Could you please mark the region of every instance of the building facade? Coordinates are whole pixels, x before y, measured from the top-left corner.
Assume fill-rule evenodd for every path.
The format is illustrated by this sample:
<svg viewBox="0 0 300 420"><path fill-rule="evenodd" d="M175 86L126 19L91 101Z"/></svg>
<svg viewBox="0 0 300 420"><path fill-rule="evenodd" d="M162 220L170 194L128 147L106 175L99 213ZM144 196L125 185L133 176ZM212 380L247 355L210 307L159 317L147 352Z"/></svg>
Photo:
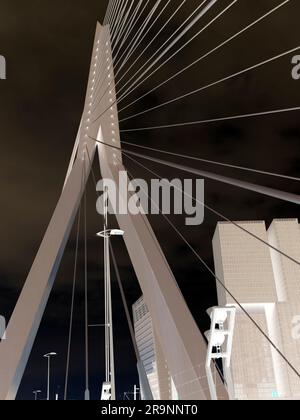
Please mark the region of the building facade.
<svg viewBox="0 0 300 420"><path fill-rule="evenodd" d="M177 400L178 398L174 383L170 375L169 370L159 343L154 330L152 320L143 296L133 305L133 315L135 334L137 345L141 360L144 366L154 400Z"/></svg>
<svg viewBox="0 0 300 420"><path fill-rule="evenodd" d="M225 287L246 310L256 322L257 326L239 308L237 312L231 366L234 395L229 396L233 399L247 400L300 399L300 379L268 341L261 331L267 335L298 371L300 371L300 336L297 322L300 318L300 267L295 263L265 244L230 223L218 223L213 240L213 247L216 275L220 281L217 285L218 301L220 306L236 305L234 299L226 292ZM284 220L274 220L268 231L264 221L238 222L241 227L300 262L300 230L298 220L292 218Z"/></svg>

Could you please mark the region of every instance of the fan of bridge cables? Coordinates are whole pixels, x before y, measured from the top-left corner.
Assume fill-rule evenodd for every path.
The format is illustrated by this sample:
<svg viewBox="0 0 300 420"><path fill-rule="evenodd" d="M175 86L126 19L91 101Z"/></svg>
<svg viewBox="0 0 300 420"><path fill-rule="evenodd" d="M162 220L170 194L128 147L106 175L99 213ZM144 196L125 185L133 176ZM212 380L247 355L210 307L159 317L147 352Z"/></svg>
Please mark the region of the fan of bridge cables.
<svg viewBox="0 0 300 420"><path fill-rule="evenodd" d="M291 82L296 90L296 83L291 74L293 57L300 53L300 43L293 17L297 15L298 2L294 0L253 2L249 0L206 0L202 1L182 0L110 0L108 6L104 24L109 25L112 49L117 100L123 156L127 162L152 176L163 178L157 167L167 167L176 170L176 174L192 174L272 199L277 199L295 207L300 204L300 197L295 192L300 178L274 169L254 168L236 161L231 163L210 158L201 153L202 145L217 126L222 129L230 124L244 124L254 134L253 126L264 124L269 127L268 142L272 134L274 125L278 126L278 120L299 119L300 106L294 103L298 99L294 90L289 96ZM168 217L161 213L167 223L221 286L259 332L300 380L300 371L245 307L215 274L193 245ZM199 203L219 219L232 224L254 240L278 253L299 270L300 260L275 247L210 205ZM97 82L97 100L102 99L109 88L104 82L105 77ZM288 191L264 185L272 179L292 188ZM233 177L223 173L227 170L238 172L241 176ZM280 78L288 77L287 88L281 87ZM251 182L250 176L263 179L260 183ZM290 28L284 27L283 22L290 22ZM109 110L104 109L95 121ZM210 170L203 169L203 165L210 166ZM197 155L192 153L193 148L197 150ZM234 147L243 147L241 142Z"/></svg>

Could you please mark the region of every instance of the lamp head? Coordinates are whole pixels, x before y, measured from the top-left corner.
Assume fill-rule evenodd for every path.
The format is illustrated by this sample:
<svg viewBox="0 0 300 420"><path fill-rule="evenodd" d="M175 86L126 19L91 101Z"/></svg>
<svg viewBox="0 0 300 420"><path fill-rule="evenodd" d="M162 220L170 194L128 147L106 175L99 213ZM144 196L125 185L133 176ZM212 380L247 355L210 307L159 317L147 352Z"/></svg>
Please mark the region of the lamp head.
<svg viewBox="0 0 300 420"><path fill-rule="evenodd" d="M46 354L42 357L46 357L47 358L48 357L57 356L57 353L55 352L51 352Z"/></svg>
<svg viewBox="0 0 300 420"><path fill-rule="evenodd" d="M104 238L108 238L112 236L122 236L124 235L124 231L123 230L115 229L110 229L108 230L107 230L97 233L97 236L100 237Z"/></svg>

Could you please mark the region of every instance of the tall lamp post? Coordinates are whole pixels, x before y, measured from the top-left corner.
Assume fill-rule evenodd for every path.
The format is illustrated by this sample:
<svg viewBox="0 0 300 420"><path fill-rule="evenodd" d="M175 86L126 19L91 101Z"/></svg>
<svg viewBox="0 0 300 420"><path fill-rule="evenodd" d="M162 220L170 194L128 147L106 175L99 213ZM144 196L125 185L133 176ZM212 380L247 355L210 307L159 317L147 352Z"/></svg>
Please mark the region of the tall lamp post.
<svg viewBox="0 0 300 420"><path fill-rule="evenodd" d="M57 356L57 353L53 352L52 352L44 355L43 357L47 358L48 362L47 379L47 399L49 402L50 398L50 369L51 357Z"/></svg>
<svg viewBox="0 0 300 420"><path fill-rule="evenodd" d="M116 229L107 229L107 216L106 214L105 223L105 230L96 235L104 239L104 276L105 298L105 354L106 376L106 381L103 385L102 394L102 399L107 399L116 400L115 383L114 353L113 332L112 306L111 295L110 259L110 251L109 242L111 236L124 236L124 231Z"/></svg>

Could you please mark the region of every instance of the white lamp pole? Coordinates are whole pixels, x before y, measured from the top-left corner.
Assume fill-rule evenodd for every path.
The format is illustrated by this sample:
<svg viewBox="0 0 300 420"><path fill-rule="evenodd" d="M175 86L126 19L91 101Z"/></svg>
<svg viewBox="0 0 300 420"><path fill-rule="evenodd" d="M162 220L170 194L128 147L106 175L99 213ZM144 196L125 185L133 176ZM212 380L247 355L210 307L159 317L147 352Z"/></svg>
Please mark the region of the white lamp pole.
<svg viewBox="0 0 300 420"><path fill-rule="evenodd" d="M124 231L116 229L107 229L108 203L108 198L107 189L104 192L104 231L98 233L97 236L104 238L104 278L105 300L105 353L106 375L106 387L109 383L111 392L111 400L116 400L115 383L114 353L113 332L112 305L111 298L111 288L110 265L110 251L109 242L111 236L124 236Z"/></svg>
<svg viewBox="0 0 300 420"><path fill-rule="evenodd" d="M48 365L47 374L47 399L49 402L50 398L50 367L51 357L53 357L57 355L57 353L53 352L46 354L43 357L47 358Z"/></svg>

